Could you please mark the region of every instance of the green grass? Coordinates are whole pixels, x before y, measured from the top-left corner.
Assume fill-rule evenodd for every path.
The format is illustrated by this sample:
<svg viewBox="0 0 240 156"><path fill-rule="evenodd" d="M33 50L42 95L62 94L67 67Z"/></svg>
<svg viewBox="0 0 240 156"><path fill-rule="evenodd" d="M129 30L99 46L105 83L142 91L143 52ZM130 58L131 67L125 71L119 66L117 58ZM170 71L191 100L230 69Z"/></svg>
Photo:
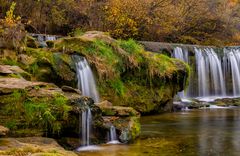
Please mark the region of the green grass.
<svg viewBox="0 0 240 156"><path fill-rule="evenodd" d="M123 96L125 95L125 89L126 91L124 84L120 79L118 79L110 81L110 85L112 89L113 87L113 90L118 94L116 95Z"/></svg>

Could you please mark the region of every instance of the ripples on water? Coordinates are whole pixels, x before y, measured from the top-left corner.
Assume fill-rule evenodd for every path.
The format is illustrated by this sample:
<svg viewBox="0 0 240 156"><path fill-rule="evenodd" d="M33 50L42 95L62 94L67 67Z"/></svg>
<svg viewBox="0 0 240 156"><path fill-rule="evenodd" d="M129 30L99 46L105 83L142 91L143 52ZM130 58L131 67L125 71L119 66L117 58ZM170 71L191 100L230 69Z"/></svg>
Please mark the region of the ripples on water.
<svg viewBox="0 0 240 156"><path fill-rule="evenodd" d="M79 156L131 156L176 156L186 156L190 155L197 156L236 156L240 155L240 108L235 108L233 109L216 109L196 110L184 112L170 113L154 116L142 117L141 121L142 125L142 132L140 137L134 144L126 145L102 145L100 151L84 152L80 152Z"/></svg>

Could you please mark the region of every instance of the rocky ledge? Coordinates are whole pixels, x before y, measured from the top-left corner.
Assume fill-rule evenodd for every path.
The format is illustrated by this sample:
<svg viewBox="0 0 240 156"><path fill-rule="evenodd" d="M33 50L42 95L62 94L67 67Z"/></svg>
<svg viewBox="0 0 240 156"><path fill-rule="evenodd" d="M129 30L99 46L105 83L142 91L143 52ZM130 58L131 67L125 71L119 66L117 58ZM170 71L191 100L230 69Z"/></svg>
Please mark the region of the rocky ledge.
<svg viewBox="0 0 240 156"><path fill-rule="evenodd" d="M0 155L17 155L21 156L25 155L38 156L47 156L45 155L52 156L77 156L77 154L73 152L69 151L67 151L60 146L54 139L38 137L29 137L25 138L0 138Z"/></svg>

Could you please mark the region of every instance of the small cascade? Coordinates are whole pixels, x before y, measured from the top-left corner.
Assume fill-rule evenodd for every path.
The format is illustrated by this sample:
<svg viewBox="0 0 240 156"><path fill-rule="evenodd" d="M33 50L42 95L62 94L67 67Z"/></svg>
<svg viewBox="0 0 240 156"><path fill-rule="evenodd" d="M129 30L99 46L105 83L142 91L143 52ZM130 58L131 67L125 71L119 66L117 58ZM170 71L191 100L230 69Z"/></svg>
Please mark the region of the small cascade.
<svg viewBox="0 0 240 156"><path fill-rule="evenodd" d="M173 52L172 58L173 57L179 59L187 63L188 61L188 53L187 49L179 48L181 47L176 47Z"/></svg>
<svg viewBox="0 0 240 156"><path fill-rule="evenodd" d="M56 36L52 36L49 35L45 36L45 41L53 41L57 40L57 37Z"/></svg>
<svg viewBox="0 0 240 156"><path fill-rule="evenodd" d="M47 47L47 41L54 41L58 39L59 37L60 39L60 36L52 35L40 34L35 34L33 33L29 34L29 35L35 38L38 43L39 41L40 47Z"/></svg>
<svg viewBox="0 0 240 156"><path fill-rule="evenodd" d="M82 146L89 146L90 144L90 138L91 130L92 120L92 116L90 108L88 108L82 112Z"/></svg>
<svg viewBox="0 0 240 156"><path fill-rule="evenodd" d="M98 103L99 101L99 95L97 90L96 83L94 78L93 73L86 59L82 57L76 56L73 57L75 58L77 63L76 64L77 74L78 84L78 88L81 90L82 94L82 95L90 97L94 100L95 103Z"/></svg>
<svg viewBox="0 0 240 156"><path fill-rule="evenodd" d="M240 47L232 47L224 48L222 53L222 51L216 52L216 49L209 47L195 47L191 49L176 47L172 53L172 57L177 58L189 64L192 68L189 84L188 88L183 92L178 93L182 99L187 98L204 98L208 97L212 99L213 98L232 97L236 97L240 96Z"/></svg>
<svg viewBox="0 0 240 156"><path fill-rule="evenodd" d="M109 140L108 144L119 144L120 143L117 138L116 129L113 125L110 127L110 131L109 135L110 133L109 138L110 142Z"/></svg>
<svg viewBox="0 0 240 156"><path fill-rule="evenodd" d="M235 96L240 96L240 49L226 49L225 47L224 51L224 55L223 62L225 77L225 81L229 82L231 87L227 86L228 91L232 93L234 97Z"/></svg>

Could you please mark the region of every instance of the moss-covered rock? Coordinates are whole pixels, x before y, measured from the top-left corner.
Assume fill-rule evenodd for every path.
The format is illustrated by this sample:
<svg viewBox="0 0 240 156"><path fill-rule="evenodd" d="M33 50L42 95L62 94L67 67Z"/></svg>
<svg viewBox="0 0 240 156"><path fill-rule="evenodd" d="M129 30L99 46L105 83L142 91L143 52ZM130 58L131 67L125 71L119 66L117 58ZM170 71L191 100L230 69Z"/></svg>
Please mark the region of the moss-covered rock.
<svg viewBox="0 0 240 156"><path fill-rule="evenodd" d="M115 105L130 106L144 114L157 113L164 111L172 111L172 101L173 97L178 91L183 90L187 83L190 68L185 63L179 60L170 58L164 55L147 52L139 45L132 40L127 41L115 40L104 33L100 32L88 32L82 36L62 38L62 39L55 42L55 50L70 54L77 54L86 57L90 64L98 80L99 90L103 100L107 100L111 102Z"/></svg>
<svg viewBox="0 0 240 156"><path fill-rule="evenodd" d="M5 77L0 79L0 124L8 127L11 131L10 136L29 136L58 135L70 136L74 135L76 138L81 132L79 128L79 116L81 116L82 110L89 106L92 112L94 120L93 125L95 127L102 127L101 110L95 105L92 99L85 97L80 96L79 92L72 92L72 90L67 90L63 91L55 85L53 84L42 82L33 82L18 78L11 78Z"/></svg>
<svg viewBox="0 0 240 156"><path fill-rule="evenodd" d="M134 108L128 107L112 106L111 102L105 101L104 102L97 104L100 108L102 111L102 113L104 121L104 125L108 130L109 131L111 126L114 126L116 129L117 130L118 138L121 142L126 143L133 141L140 135L140 113L133 109Z"/></svg>
<svg viewBox="0 0 240 156"><path fill-rule="evenodd" d="M25 43L27 47L34 48L38 48L39 45L38 44L35 38L31 36L27 35L25 39Z"/></svg>
<svg viewBox="0 0 240 156"><path fill-rule="evenodd" d="M213 104L214 104L214 105L226 107L231 106L240 106L240 98L223 98L221 99L217 99L214 101L210 103Z"/></svg>

